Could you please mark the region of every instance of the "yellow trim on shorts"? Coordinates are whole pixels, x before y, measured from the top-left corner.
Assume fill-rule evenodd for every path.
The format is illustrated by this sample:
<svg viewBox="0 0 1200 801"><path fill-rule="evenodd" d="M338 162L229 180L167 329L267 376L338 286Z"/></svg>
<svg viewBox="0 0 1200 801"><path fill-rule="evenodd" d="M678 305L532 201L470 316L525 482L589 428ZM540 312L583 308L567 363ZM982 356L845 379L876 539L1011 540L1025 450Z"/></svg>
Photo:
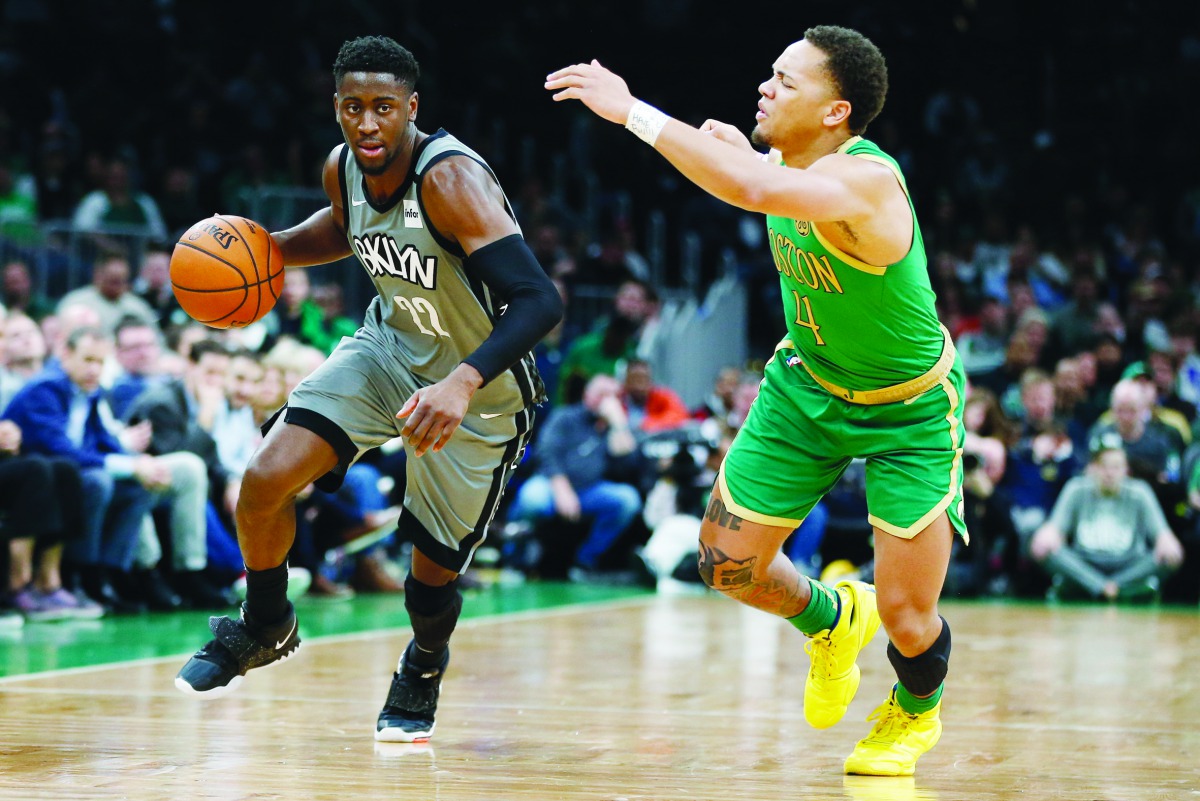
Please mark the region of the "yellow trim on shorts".
<svg viewBox="0 0 1200 801"><path fill-rule="evenodd" d="M959 402L958 394L952 383L946 378L942 378L939 384L946 393L949 403L949 410L946 417L950 427L950 434L955 454L950 471L948 492L935 506L913 524L907 527L896 526L874 515L867 515L870 524L891 535L905 539L911 539L933 523L940 515L946 511L959 490L958 483L958 475L962 465L963 448L961 447L959 431L961 421L953 413ZM963 535L964 544L969 544L969 534L964 530Z"/></svg>
<svg viewBox="0 0 1200 801"><path fill-rule="evenodd" d="M724 463L723 461L718 473L717 480L723 502L729 511L741 518L754 523L771 526L795 528L801 524L802 520L771 516L756 512L738 504L732 499L732 495L726 482L724 471Z"/></svg>

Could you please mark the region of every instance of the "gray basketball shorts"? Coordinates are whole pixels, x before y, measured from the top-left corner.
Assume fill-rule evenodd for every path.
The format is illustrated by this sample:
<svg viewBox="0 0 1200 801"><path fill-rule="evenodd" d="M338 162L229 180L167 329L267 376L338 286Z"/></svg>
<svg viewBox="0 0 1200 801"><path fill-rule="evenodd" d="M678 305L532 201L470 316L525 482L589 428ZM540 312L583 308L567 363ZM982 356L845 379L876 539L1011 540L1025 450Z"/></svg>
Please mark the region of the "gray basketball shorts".
<svg viewBox="0 0 1200 801"><path fill-rule="evenodd" d="M511 475L522 459L533 423L534 409L527 407L516 412L485 416L469 412L444 448L437 452L430 450L418 459L407 442L406 490L399 530L426 556L449 571L462 572L486 534ZM319 489L332 490L340 485L347 469L367 451L399 436L404 423L394 415L417 389L430 383L413 375L379 335L365 327L352 338L343 338L328 360L295 387L281 413L286 422L307 428L331 443L340 458L337 467L316 482Z"/></svg>

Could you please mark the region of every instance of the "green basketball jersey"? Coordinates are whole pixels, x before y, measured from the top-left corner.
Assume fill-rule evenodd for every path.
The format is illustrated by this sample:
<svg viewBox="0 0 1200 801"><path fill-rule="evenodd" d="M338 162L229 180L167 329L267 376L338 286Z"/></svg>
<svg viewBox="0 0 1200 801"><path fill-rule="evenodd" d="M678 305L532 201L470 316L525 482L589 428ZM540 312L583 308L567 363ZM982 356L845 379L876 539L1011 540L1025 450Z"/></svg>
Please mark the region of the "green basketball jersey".
<svg viewBox="0 0 1200 801"><path fill-rule="evenodd" d="M913 240L910 250L899 262L883 267L868 265L838 249L819 234L812 223L767 215L768 238L780 280L789 339L806 366L819 378L851 390L871 390L896 385L923 375L940 359L945 337L936 314L921 232L913 210ZM838 152L876 161L892 169L907 195L907 188L897 163L873 143L856 135L841 146Z"/></svg>
<svg viewBox="0 0 1200 801"><path fill-rule="evenodd" d="M479 155L442 129L421 141L414 152L409 175L393 197L379 207L365 193L362 172L344 145L339 162L343 205L347 215L346 232L350 245L375 285L380 298L367 313L368 325L376 314L394 333L404 352L396 354L413 373L431 384L445 377L490 335L495 320L506 308L504 301L463 270L464 251L434 228L427 218L421 199L422 178L430 168L444 158L457 155L468 156L492 172ZM545 400L545 392L531 353L478 391L472 401L472 409L513 411Z"/></svg>

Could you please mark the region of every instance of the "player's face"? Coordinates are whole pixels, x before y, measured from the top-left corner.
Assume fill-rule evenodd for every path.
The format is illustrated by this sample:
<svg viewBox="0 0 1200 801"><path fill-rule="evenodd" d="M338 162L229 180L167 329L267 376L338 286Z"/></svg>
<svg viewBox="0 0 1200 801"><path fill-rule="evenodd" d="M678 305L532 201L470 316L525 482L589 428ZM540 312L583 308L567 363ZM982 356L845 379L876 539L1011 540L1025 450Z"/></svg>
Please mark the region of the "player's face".
<svg viewBox="0 0 1200 801"><path fill-rule="evenodd" d="M417 95L388 73L353 72L344 75L335 97L335 107L338 121L345 139L359 167L365 175L382 175L405 152L411 139L410 123L415 121L417 110Z"/></svg>
<svg viewBox="0 0 1200 801"><path fill-rule="evenodd" d="M796 137L809 138L819 132L834 103L840 101L824 68L826 57L823 52L806 41L802 40L789 46L775 62L772 76L759 86L760 98L755 127L750 138L756 144L786 150Z"/></svg>

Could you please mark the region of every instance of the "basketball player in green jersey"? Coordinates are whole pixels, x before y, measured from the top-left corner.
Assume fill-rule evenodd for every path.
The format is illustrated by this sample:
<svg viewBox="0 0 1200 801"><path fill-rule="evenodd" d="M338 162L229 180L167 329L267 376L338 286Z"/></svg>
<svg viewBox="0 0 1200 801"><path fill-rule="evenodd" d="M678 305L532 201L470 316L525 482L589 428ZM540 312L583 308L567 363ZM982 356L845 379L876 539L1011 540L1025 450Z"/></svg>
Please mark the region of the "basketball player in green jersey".
<svg viewBox="0 0 1200 801"><path fill-rule="evenodd" d="M354 337L343 338L327 361L296 387L245 471L236 514L238 540L247 569L247 594L240 619L211 618L213 638L180 671L175 685L189 694L215 698L235 688L248 670L280 662L299 647L296 615L286 597L287 555L295 535L294 500L307 485L336 488L348 467L367 450L400 436L409 456L407 489L398 529L413 543L411 571L405 582L405 604L413 630L376 723L376 740L410 742L430 739L441 683L449 658L449 642L463 604L457 581L486 533L513 468L519 463L532 425L533 405L546 399L530 350L562 319L561 297L526 245L496 177L480 156L443 130L429 135L416 128L418 64L409 51L386 37L365 37L344 43L334 64L334 111L345 140L327 158L322 181L331 204L293 228L273 234L288 269L358 256L378 291Z"/></svg>
<svg viewBox="0 0 1200 801"><path fill-rule="evenodd" d="M890 640L887 651L899 679L886 701L874 712L875 726L844 763L847 774L911 775L918 757L935 745L941 733L940 702L950 651L950 631L937 606L955 533L967 537L961 514L961 409L964 375L952 343L936 318L921 235L903 177L894 160L860 135L882 107L888 85L884 58L871 42L853 30L821 25L779 55L760 91L753 143L731 126L709 120L697 130L632 97L622 79L595 62L567 67L546 78L555 100L578 99L603 119L624 124L700 187L730 204L766 215L770 246L778 269L788 335L767 365L759 396L720 470L700 534L700 571L708 585L736 600L786 618L807 636L811 663L805 690L805 718L818 728L840 721L859 685L856 656L882 623ZM832 588L800 575L780 549L787 538L855 456L866 458L870 520L875 530L875 586L849 580Z"/></svg>

